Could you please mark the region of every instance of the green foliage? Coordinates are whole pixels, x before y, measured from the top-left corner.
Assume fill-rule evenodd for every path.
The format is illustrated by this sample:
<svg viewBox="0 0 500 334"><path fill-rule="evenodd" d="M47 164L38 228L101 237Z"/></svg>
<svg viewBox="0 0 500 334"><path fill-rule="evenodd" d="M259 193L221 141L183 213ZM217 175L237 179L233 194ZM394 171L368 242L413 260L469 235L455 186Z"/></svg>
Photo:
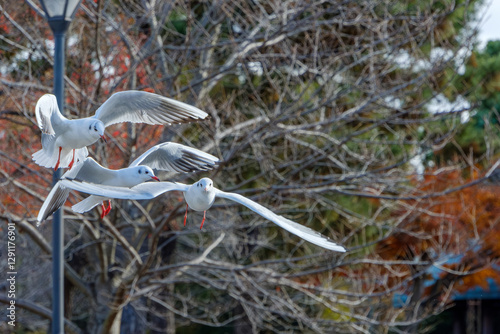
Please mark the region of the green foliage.
<svg viewBox="0 0 500 334"><path fill-rule="evenodd" d="M367 217L371 217L373 213L375 208L372 201L366 198L362 197L351 196L341 195L333 195L332 198L335 202L342 206L345 210L355 212L360 215Z"/></svg>
<svg viewBox="0 0 500 334"><path fill-rule="evenodd" d="M456 136L458 144L462 147L464 151L468 152L472 149L476 156L484 154L488 145L493 149L497 150L500 149L500 142L497 140L500 135L499 123L500 109L500 41L490 41L483 50L474 50L466 66L465 73L455 78L454 85L456 92L465 95L468 100L476 107L469 122L463 126L461 131ZM498 135L494 136L489 136L490 143L485 142L484 130L493 126L492 130Z"/></svg>
<svg viewBox="0 0 500 334"><path fill-rule="evenodd" d="M455 85L458 91L466 92L468 100L477 105L479 110L478 115L483 116L489 113L493 110L500 111L500 41L490 41L484 50L475 50L471 56L467 64L465 73L456 79Z"/></svg>

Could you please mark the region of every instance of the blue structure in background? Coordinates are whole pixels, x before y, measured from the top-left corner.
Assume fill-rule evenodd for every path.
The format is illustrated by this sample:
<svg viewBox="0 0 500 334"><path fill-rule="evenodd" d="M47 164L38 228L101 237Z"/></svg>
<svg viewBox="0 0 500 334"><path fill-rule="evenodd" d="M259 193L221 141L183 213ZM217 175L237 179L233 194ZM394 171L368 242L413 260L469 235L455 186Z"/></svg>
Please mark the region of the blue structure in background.
<svg viewBox="0 0 500 334"><path fill-rule="evenodd" d="M500 333L500 286L493 278L487 278L488 287L486 288L479 286L474 287L463 293L455 293L450 297L454 305L449 310L445 311L451 314L452 324L442 326L433 333L441 333L464 334L468 332L487 334L495 334ZM424 282L424 286L429 287L436 284L444 270L438 268L442 265L447 265L459 263L464 255L451 255L448 259L442 261L439 266L433 265L428 268L426 273L430 278ZM409 296L406 294L395 294L393 297L393 306L397 308L403 307L407 305ZM497 272L500 278L500 265L492 264L492 268Z"/></svg>

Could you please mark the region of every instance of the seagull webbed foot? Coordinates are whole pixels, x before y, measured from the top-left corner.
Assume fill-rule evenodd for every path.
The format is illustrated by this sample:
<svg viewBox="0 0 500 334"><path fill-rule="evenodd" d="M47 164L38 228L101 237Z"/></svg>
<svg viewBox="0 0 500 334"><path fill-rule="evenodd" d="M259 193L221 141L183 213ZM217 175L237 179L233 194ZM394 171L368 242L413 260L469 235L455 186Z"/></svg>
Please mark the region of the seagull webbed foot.
<svg viewBox="0 0 500 334"><path fill-rule="evenodd" d="M111 201L109 199L108 202L108 207L106 207L105 202L104 200L101 206L102 208L101 219L102 219L109 213L112 207L111 205Z"/></svg>

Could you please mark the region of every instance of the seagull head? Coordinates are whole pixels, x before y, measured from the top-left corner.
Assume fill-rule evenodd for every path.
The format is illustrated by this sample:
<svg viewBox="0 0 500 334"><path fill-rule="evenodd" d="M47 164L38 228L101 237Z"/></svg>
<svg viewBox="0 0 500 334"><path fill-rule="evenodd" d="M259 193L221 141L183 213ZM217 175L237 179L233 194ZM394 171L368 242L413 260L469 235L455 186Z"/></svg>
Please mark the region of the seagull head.
<svg viewBox="0 0 500 334"><path fill-rule="evenodd" d="M96 139L97 140L100 138L104 140L106 143L106 138L105 140L104 133L105 127L103 122L99 120L96 120L89 124L89 126L88 130L92 137Z"/></svg>
<svg viewBox="0 0 500 334"><path fill-rule="evenodd" d="M144 182L145 181L147 181L151 179L158 181L160 181L161 180L157 177L155 175L153 171L150 167L146 166L139 166L137 169L137 174L139 178L140 179Z"/></svg>
<svg viewBox="0 0 500 334"><path fill-rule="evenodd" d="M197 187L199 187L202 191L206 192L210 192L212 190L213 186L213 181L209 178L202 178L201 180L197 182Z"/></svg>

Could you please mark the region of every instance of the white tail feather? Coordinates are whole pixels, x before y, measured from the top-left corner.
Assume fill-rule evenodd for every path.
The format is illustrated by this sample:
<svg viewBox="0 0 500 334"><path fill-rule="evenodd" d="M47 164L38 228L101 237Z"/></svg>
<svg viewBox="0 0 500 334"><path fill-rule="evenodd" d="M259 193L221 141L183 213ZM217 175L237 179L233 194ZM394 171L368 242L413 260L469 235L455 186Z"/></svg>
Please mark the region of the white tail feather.
<svg viewBox="0 0 500 334"><path fill-rule="evenodd" d="M96 206L102 203L102 201L106 199L105 198L98 196L92 195L72 206L72 210L75 212L79 213L83 213L89 211L95 207Z"/></svg>
<svg viewBox="0 0 500 334"><path fill-rule="evenodd" d="M59 153L58 150L53 150L52 155L49 155L48 150L43 149L33 153L32 157L35 163L43 167L50 168L54 168L57 162ZM65 149L63 148L61 152L61 160L59 166L61 168L68 168L73 156L72 150ZM78 161L83 161L88 155L88 151L86 147L75 150L75 163Z"/></svg>

